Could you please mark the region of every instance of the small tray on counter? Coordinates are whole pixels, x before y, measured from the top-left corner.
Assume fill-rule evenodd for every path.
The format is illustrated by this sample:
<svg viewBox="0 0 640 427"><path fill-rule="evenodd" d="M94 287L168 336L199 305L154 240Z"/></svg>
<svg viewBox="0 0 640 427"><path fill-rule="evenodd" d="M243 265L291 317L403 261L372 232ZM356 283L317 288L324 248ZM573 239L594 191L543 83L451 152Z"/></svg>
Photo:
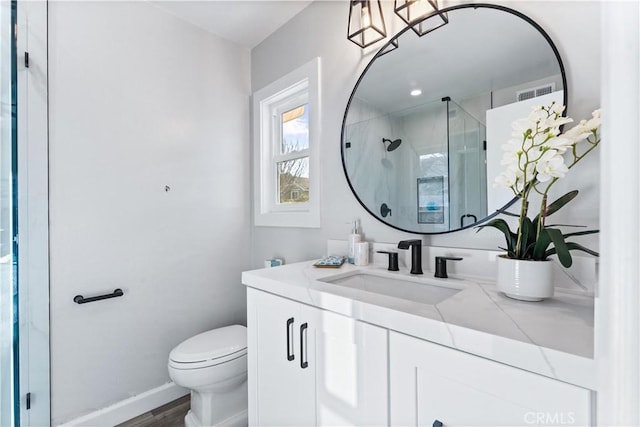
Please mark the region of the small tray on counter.
<svg viewBox="0 0 640 427"><path fill-rule="evenodd" d="M315 262L313 266L321 268L339 268L345 261L346 257L342 256L331 255L322 258Z"/></svg>

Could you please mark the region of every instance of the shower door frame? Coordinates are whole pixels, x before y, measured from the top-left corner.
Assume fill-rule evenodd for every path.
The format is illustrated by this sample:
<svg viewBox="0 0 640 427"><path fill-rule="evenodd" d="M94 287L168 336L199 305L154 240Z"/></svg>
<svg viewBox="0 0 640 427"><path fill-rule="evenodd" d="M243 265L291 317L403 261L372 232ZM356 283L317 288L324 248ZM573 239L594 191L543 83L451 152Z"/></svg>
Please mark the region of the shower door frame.
<svg viewBox="0 0 640 427"><path fill-rule="evenodd" d="M47 0L17 1L17 32L16 43L18 99L17 124L18 144L17 148L18 266L18 295L19 314L18 318L19 350L19 390L20 426L37 426L50 425L51 416L50 403L49 262L49 200L48 101Z"/></svg>

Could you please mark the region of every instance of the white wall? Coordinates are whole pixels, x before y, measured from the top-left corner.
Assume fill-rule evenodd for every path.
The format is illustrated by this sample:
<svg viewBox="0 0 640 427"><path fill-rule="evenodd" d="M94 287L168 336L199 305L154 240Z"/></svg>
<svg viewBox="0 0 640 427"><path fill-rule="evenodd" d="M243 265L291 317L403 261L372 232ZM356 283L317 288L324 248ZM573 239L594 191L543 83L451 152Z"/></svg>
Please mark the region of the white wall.
<svg viewBox="0 0 640 427"><path fill-rule="evenodd" d="M348 2L314 2L278 31L252 50L252 90L257 90L314 57L322 56L322 127L323 131L322 164L322 228L311 230L254 227L252 264L259 267L262 259L277 256L291 262L318 257L324 253L326 239L345 239L349 231L348 221L355 217L361 218L365 239L381 242L394 242L413 235L396 231L373 218L360 206L350 191L342 170L340 154L341 125L344 111L352 89L365 66L382 43L364 52L345 38L349 10ZM499 1L505 5L524 13L541 25L554 41L563 59L567 74L569 97L568 115L579 120L590 115L591 111L600 105L600 6L597 2ZM575 168L564 182L554 186L557 194L576 188L582 190L580 197L567 207L564 220L592 226L598 223L599 186L596 173L599 167L599 155L592 155ZM425 244L494 249L503 243L498 233L487 230L477 234L474 229L450 234L424 237ZM392 2L384 2L386 19L390 27L399 30L398 20L390 9ZM597 236L585 243L591 247L597 246Z"/></svg>
<svg viewBox="0 0 640 427"><path fill-rule="evenodd" d="M602 37L603 55L602 85L603 89L603 139L612 143L602 146L602 170L600 176L603 188L603 199L601 204L602 226L602 258L595 313L595 356L598 366L599 387L597 413L598 425L635 426L640 425L640 290L637 285L640 274L640 230L635 225L640 214L640 172L637 167L640 162L640 148L638 144L640 123L640 2L604 2L602 7L603 27Z"/></svg>
<svg viewBox="0 0 640 427"><path fill-rule="evenodd" d="M52 421L58 424L169 382L166 365L169 351L183 339L213 327L245 322L245 292L240 283L240 272L248 267L249 220L249 128L250 52L190 25L146 2L59 2L49 2L50 198ZM87 296L110 292L122 287L124 297L82 305L72 302L76 294Z"/></svg>

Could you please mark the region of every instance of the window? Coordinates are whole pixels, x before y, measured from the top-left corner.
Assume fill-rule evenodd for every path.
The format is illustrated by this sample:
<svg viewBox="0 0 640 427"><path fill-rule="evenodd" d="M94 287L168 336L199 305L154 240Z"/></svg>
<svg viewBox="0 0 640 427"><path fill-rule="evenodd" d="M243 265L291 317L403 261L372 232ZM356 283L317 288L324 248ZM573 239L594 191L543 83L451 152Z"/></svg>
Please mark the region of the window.
<svg viewBox="0 0 640 427"><path fill-rule="evenodd" d="M319 97L319 82L320 60L317 58L253 94L254 140L254 203L255 225L260 226L304 227L320 227L319 202Z"/></svg>
<svg viewBox="0 0 640 427"><path fill-rule="evenodd" d="M276 165L278 189L277 204L295 204L306 203L309 199L309 104L305 103L277 114L275 118L281 131L277 132L275 141L280 146L272 158Z"/></svg>

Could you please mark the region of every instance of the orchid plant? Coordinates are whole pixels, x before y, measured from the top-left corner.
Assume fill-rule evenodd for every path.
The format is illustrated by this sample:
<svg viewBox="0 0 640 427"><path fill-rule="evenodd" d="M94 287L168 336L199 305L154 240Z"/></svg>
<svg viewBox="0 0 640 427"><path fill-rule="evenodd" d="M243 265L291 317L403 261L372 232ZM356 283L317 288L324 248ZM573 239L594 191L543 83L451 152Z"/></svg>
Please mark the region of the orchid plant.
<svg viewBox="0 0 640 427"><path fill-rule="evenodd" d="M597 253L577 243L565 240L572 237L596 233L600 230L589 230L564 233L557 227L567 227L567 225L546 225L546 218L556 212L578 195L577 189L568 193L551 203L547 204L547 196L552 186L600 143L599 129L601 124L600 110L593 111L591 119L581 121L575 126L564 133L560 133L560 126L573 122L571 118L562 116L565 106L554 103L548 106L536 106L527 118L516 120L512 125L513 130L512 137L502 148L504 152L501 162L506 168L495 180L494 187L510 188L521 201L519 214L499 210L503 214L518 217L518 232L512 232L507 222L499 217L477 228L492 227L498 229L505 235L506 245L507 257L515 259L541 261L556 253L563 267L570 267L572 263L570 250L580 250L598 257ZM536 193L541 196L541 202L536 216L531 220L528 216L530 196Z"/></svg>

